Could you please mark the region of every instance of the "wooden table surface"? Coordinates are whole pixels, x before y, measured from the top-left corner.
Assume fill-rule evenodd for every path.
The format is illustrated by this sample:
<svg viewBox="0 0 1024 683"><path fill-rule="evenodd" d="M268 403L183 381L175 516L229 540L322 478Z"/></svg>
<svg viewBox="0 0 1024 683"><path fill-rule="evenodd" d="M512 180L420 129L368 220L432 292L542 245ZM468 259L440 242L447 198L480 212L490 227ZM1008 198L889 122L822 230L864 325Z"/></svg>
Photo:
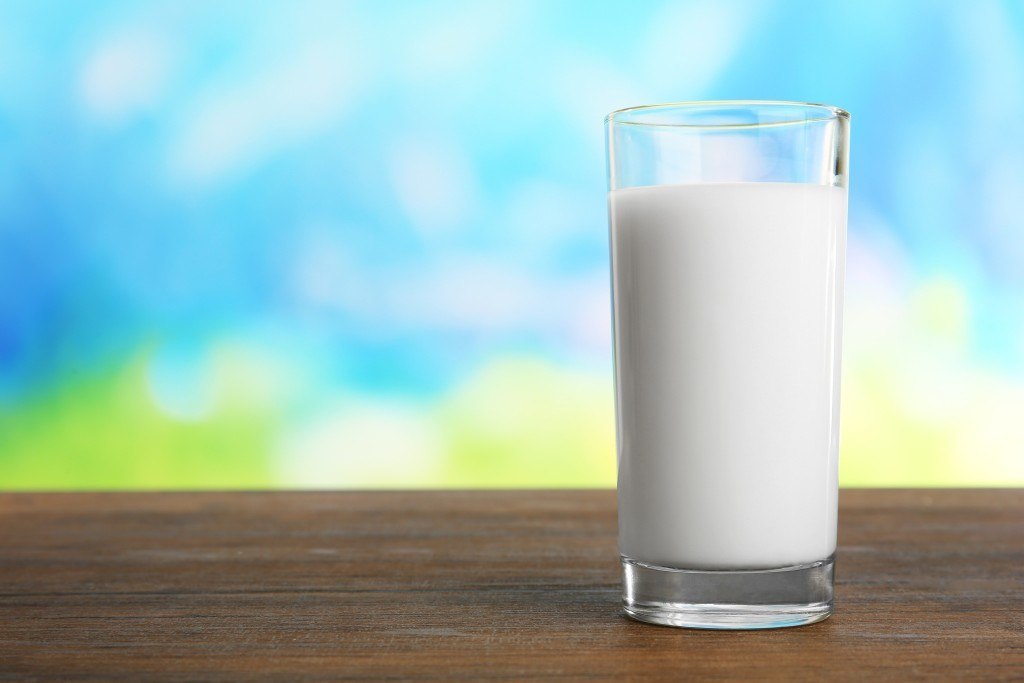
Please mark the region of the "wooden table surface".
<svg viewBox="0 0 1024 683"><path fill-rule="evenodd" d="M0 680L415 679L477 679L748 678L872 680L927 676L976 680L1024 678L1024 490L845 490L841 497L835 616L822 623L793 629L753 632L691 631L639 624L621 616L613 491L339 493L0 494Z"/></svg>

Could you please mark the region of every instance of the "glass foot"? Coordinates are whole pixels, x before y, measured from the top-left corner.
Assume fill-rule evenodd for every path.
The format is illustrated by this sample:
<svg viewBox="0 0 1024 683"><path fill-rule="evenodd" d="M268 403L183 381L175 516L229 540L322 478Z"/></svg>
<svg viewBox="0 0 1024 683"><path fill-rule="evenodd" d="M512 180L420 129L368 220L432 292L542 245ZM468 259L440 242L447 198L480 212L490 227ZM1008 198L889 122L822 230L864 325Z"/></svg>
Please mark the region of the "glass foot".
<svg viewBox="0 0 1024 683"><path fill-rule="evenodd" d="M708 629L760 629L798 626L821 621L833 612L833 583L834 555L820 561L782 568L761 570L687 570L654 566L622 557L624 580L623 606L627 616L640 621L669 626Z"/></svg>

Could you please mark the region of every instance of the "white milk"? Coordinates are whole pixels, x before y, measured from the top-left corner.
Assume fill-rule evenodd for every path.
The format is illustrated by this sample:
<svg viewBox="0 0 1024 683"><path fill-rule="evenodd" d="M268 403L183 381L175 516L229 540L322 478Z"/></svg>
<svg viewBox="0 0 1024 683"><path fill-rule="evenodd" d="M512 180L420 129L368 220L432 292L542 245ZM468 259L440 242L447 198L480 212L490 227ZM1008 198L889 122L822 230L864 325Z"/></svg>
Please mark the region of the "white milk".
<svg viewBox="0 0 1024 683"><path fill-rule="evenodd" d="M835 552L836 535L840 360L847 207L844 188L788 183L725 183L632 188L610 193L615 321L620 552L625 556L659 566L700 569L774 568L821 560Z"/></svg>

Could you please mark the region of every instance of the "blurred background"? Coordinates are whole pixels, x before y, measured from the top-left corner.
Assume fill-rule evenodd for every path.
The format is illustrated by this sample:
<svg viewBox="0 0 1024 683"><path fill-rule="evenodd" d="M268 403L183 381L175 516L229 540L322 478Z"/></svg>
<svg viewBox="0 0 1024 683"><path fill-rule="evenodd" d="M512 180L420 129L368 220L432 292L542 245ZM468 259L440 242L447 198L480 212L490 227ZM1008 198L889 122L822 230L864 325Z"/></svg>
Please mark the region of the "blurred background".
<svg viewBox="0 0 1024 683"><path fill-rule="evenodd" d="M610 110L643 103L718 98L783 99L832 103L854 114L841 463L843 485L1024 485L1024 3L1018 2L321 2L62 2L0 1L0 488L612 486L615 479L603 121Z"/></svg>

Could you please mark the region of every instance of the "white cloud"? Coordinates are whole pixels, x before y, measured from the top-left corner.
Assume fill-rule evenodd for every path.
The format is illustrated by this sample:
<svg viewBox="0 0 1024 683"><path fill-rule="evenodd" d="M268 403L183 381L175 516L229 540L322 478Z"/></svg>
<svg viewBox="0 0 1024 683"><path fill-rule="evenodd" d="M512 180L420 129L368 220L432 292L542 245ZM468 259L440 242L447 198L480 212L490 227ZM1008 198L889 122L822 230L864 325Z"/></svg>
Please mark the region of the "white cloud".
<svg viewBox="0 0 1024 683"><path fill-rule="evenodd" d="M426 237L454 231L461 226L479 203L477 178L471 163L464 151L456 142L426 136L405 138L395 145L392 151L391 168L395 192L401 205L418 231Z"/></svg>
<svg viewBox="0 0 1024 683"><path fill-rule="evenodd" d="M851 213L858 221L857 225L852 225L848 235L844 316L844 353L847 357L870 356L900 344L904 318L906 318L912 284L909 259L892 237L891 229L866 206L855 206Z"/></svg>
<svg viewBox="0 0 1024 683"><path fill-rule="evenodd" d="M155 103L164 89L171 69L171 50L160 35L142 28L126 29L105 39L85 61L79 76L79 91L85 109L93 116L107 123L121 123Z"/></svg>
<svg viewBox="0 0 1024 683"><path fill-rule="evenodd" d="M545 340L555 347L582 353L590 357L608 355L610 338L609 287L607 271L600 269L570 278L544 276L492 259L465 257L446 261L426 272L388 279L381 283L382 301L375 314L386 317L391 323L418 329L445 330L483 334L529 334Z"/></svg>
<svg viewBox="0 0 1024 683"><path fill-rule="evenodd" d="M283 149L308 139L337 123L367 80L368 64L352 64L351 53L339 48L345 41L335 44L313 44L241 85L217 85L201 98L172 149L170 163L173 176L187 184L207 184L220 180L241 169L257 164Z"/></svg>
<svg viewBox="0 0 1024 683"><path fill-rule="evenodd" d="M359 265L359 260L344 243L340 236L362 228L331 224L321 224L302 228L303 236L291 261L290 273L290 284L293 292L306 304L333 309L365 312L375 305L375 298L368 273Z"/></svg>
<svg viewBox="0 0 1024 683"><path fill-rule="evenodd" d="M533 334L557 347L573 349L589 357L607 357L610 352L610 294L607 270L601 268L571 277L541 275L503 260L472 255L452 256L437 263L412 270L398 267L382 271L361 266L359 258L348 250L337 236L341 228L325 226L311 230L291 261L291 288L304 303L330 311L343 311L365 321L369 327L469 333L486 335Z"/></svg>
<svg viewBox="0 0 1024 683"><path fill-rule="evenodd" d="M606 272L600 272L590 277L580 280L570 291L565 303L569 312L568 319L568 342L571 348L584 352L591 357L606 360L610 359L612 354L612 325L610 275Z"/></svg>
<svg viewBox="0 0 1024 683"><path fill-rule="evenodd" d="M536 280L523 271L500 261L465 257L450 259L430 271L401 280L390 279L385 305L395 319L409 325L441 329L469 330L480 332L507 331L532 327L547 300Z"/></svg>

